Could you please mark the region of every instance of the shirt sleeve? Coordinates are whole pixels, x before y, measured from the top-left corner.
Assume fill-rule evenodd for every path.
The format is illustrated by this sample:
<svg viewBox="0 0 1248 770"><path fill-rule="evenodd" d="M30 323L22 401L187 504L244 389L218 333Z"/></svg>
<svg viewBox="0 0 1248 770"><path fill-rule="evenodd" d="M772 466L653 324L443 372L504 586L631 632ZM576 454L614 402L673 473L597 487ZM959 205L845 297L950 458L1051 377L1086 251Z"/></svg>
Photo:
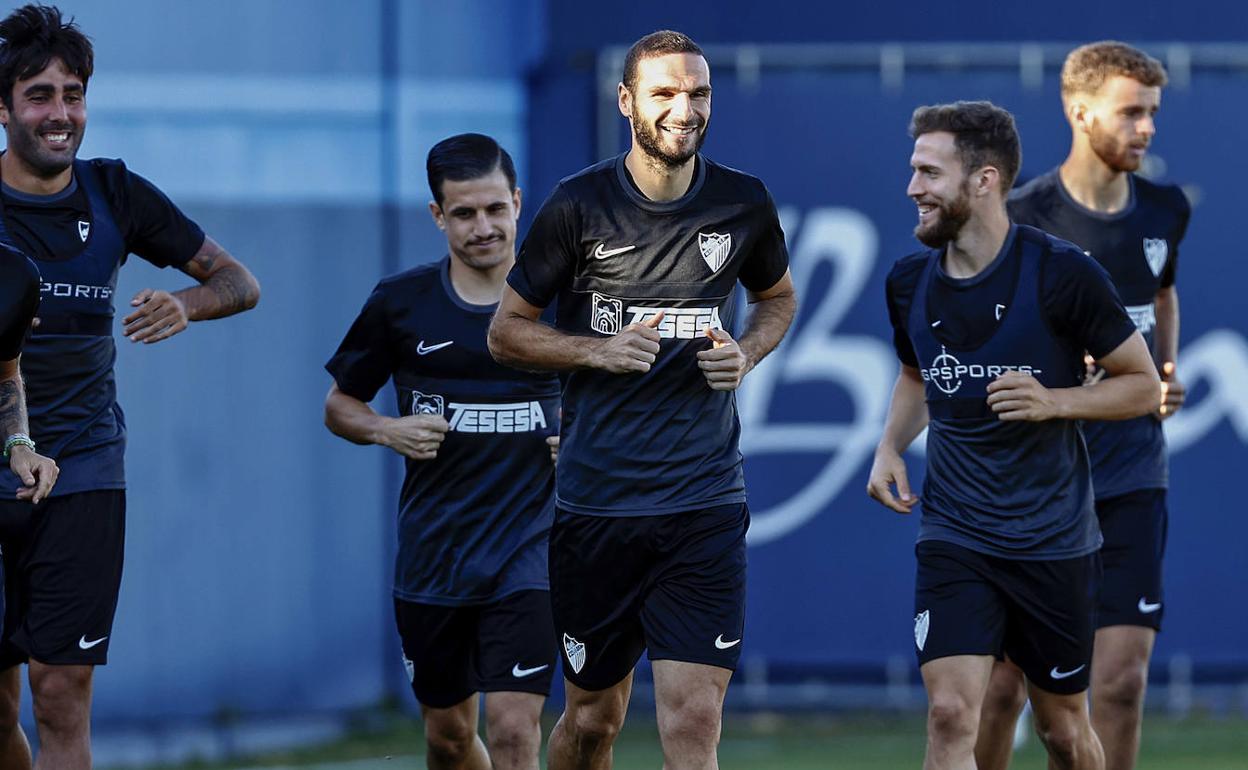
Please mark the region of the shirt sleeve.
<svg viewBox="0 0 1248 770"><path fill-rule="evenodd" d="M390 336L390 326L383 287L379 285L372 293L335 353L325 365L326 370L332 375L341 391L364 402L370 402L395 371L394 349Z"/></svg>
<svg viewBox="0 0 1248 770"><path fill-rule="evenodd" d="M1177 261L1180 242L1185 236L1191 213L1191 204L1180 188L1175 191L1176 199L1179 215L1179 221L1174 235L1171 241L1167 260L1160 277L1160 288L1168 288L1176 284L1177 268Z"/></svg>
<svg viewBox="0 0 1248 770"><path fill-rule="evenodd" d="M159 267L179 267L190 261L204 243L205 234L198 224L185 215L160 189L143 177L122 167L123 175L120 181L123 200L114 208L125 239L128 251Z"/></svg>
<svg viewBox="0 0 1248 770"><path fill-rule="evenodd" d="M25 256L5 249L6 253L0 254L0 258L6 266L2 269L3 279L0 283L0 360L11 361L19 356L39 304L39 274L36 267Z"/></svg>
<svg viewBox="0 0 1248 770"><path fill-rule="evenodd" d="M890 273L886 281L886 300L893 338L893 345L899 361L905 365L918 368L918 360L907 330L907 321L915 287L915 281L907 279L913 271L905 271L899 263Z"/></svg>
<svg viewBox="0 0 1248 770"><path fill-rule="evenodd" d="M774 201L768 192L763 209L761 225L762 232L742 265L738 279L747 290L758 292L771 288L783 277L789 266L789 257L784 235Z"/></svg>
<svg viewBox="0 0 1248 770"><path fill-rule="evenodd" d="M534 306L544 308L550 305L560 291L570 283L575 271L578 254L576 249L574 204L562 185L557 186L539 210L517 254L516 262L507 279L508 283L525 301Z"/></svg>
<svg viewBox="0 0 1248 770"><path fill-rule="evenodd" d="M1051 327L1057 335L1073 342L1098 359L1112 352L1136 331L1135 326L1128 315L1108 273L1093 259L1077 252L1059 252L1051 255L1045 270L1043 285L1045 313Z"/></svg>

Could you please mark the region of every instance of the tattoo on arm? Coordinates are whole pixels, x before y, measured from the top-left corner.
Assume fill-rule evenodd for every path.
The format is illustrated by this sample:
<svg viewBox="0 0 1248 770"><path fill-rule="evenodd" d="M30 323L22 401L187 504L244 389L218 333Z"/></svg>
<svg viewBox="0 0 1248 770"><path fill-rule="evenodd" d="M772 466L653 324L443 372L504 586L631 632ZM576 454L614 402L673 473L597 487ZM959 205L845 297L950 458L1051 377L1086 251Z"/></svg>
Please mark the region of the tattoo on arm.
<svg viewBox="0 0 1248 770"><path fill-rule="evenodd" d="M198 253L182 267L183 271L198 281L201 285L177 292L186 305L189 320L205 320L228 316L253 308L259 299L259 285L250 272L210 238L206 238Z"/></svg>
<svg viewBox="0 0 1248 770"><path fill-rule="evenodd" d="M15 433L23 433L28 432L23 390L21 385L20 374L0 381L0 435L0 440Z"/></svg>

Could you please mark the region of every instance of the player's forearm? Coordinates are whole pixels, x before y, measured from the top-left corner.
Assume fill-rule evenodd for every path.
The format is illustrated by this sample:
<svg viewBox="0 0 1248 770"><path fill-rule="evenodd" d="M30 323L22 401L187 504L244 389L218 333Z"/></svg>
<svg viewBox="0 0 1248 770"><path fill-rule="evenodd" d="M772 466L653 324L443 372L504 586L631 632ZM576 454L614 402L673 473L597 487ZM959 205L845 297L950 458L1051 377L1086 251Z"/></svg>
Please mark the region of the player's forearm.
<svg viewBox="0 0 1248 770"><path fill-rule="evenodd" d="M488 347L495 360L504 365L519 369L537 371L569 371L588 368L593 365L593 352L602 341L598 339L568 334L541 322L499 309L492 322L488 334Z"/></svg>
<svg viewBox="0 0 1248 770"><path fill-rule="evenodd" d="M203 280L200 285L186 288L174 293L183 303L188 319L192 321L208 320L225 317L251 309L258 303L260 292L258 281L241 263L236 262L221 267Z"/></svg>
<svg viewBox="0 0 1248 770"><path fill-rule="evenodd" d="M928 424L929 414L926 403L923 382L916 369L903 365L895 383L885 424L878 450L890 451L898 455L905 451Z"/></svg>
<svg viewBox="0 0 1248 770"><path fill-rule="evenodd" d="M353 443L362 445L375 444L386 445L386 424L391 418L378 414L367 404L338 390L335 386L325 400L324 419L326 427L336 435Z"/></svg>
<svg viewBox="0 0 1248 770"><path fill-rule="evenodd" d="M796 294L790 290L754 302L747 320L745 330L738 344L748 361L750 370L777 346L789 328L796 312Z"/></svg>
<svg viewBox="0 0 1248 770"><path fill-rule="evenodd" d="M1176 288L1172 286L1158 292L1155 299L1156 324L1154 330L1154 359L1159 369L1167 362L1176 362L1179 344L1179 302Z"/></svg>
<svg viewBox="0 0 1248 770"><path fill-rule="evenodd" d="M1158 406L1159 381L1155 370L1151 372L1134 372L1112 375L1092 385L1056 389L1052 392L1057 396L1059 413L1062 419L1100 420L1110 421L1130 419L1155 411Z"/></svg>
<svg viewBox="0 0 1248 770"><path fill-rule="evenodd" d="M0 441L17 433L28 433L29 431L23 386L18 365L18 359L0 362Z"/></svg>

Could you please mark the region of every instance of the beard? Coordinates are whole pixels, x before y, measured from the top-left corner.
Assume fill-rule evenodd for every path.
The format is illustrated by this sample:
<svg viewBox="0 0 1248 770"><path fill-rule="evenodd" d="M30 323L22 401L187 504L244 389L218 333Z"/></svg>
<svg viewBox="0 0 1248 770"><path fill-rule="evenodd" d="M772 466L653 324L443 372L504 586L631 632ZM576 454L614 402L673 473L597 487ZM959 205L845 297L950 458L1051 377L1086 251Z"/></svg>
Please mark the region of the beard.
<svg viewBox="0 0 1248 770"><path fill-rule="evenodd" d="M915 237L926 246L937 249L956 239L964 225L969 221L971 213L969 187L964 183L959 189L957 197L948 202L940 201L936 203L937 215L934 221L927 225L920 223L914 230Z"/></svg>
<svg viewBox="0 0 1248 770"><path fill-rule="evenodd" d="M10 123L8 138L9 147L36 176L47 179L54 177L69 168L73 163L82 139L82 132L74 125L44 124L33 131L20 124ZM66 149L61 151L52 151L45 147L40 137L41 133L59 129L67 130L71 138Z"/></svg>
<svg viewBox="0 0 1248 770"><path fill-rule="evenodd" d="M1142 158L1132 155L1129 146L1121 142L1111 134L1101 129L1098 123L1093 122L1089 134L1089 142L1094 153L1112 170L1116 172L1134 172L1140 167Z"/></svg>
<svg viewBox="0 0 1248 770"><path fill-rule="evenodd" d="M702 122L694 134L695 140L690 148L682 151L674 151L665 149L658 122L648 123L640 116L634 106L632 117L633 132L636 142L648 158L670 169L675 169L681 167L698 153L706 137L706 122Z"/></svg>

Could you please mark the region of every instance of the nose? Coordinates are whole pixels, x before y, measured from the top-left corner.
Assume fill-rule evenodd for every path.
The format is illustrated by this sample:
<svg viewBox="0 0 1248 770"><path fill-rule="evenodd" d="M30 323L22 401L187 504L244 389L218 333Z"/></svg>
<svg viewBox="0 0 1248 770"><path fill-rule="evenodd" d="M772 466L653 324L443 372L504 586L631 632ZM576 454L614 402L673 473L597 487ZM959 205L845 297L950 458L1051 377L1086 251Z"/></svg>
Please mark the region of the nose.
<svg viewBox="0 0 1248 770"><path fill-rule="evenodd" d="M924 191L921 183L922 179L921 175L917 171L913 172L907 187L906 193L908 197L915 198L922 195Z"/></svg>
<svg viewBox="0 0 1248 770"><path fill-rule="evenodd" d="M1156 132L1155 124L1153 116L1147 115L1141 119L1137 125L1137 132L1143 135L1151 138Z"/></svg>
<svg viewBox="0 0 1248 770"><path fill-rule="evenodd" d="M686 121L694 115L691 100L689 94L685 93L678 93L672 101L671 112L672 116L682 121Z"/></svg>
<svg viewBox="0 0 1248 770"><path fill-rule="evenodd" d="M57 98L52 100L51 111L54 118L62 120L68 120L69 108L64 99Z"/></svg>
<svg viewBox="0 0 1248 770"><path fill-rule="evenodd" d="M490 235L493 231L493 227L488 213L484 211L479 211L474 218L473 225L473 235L478 237Z"/></svg>

